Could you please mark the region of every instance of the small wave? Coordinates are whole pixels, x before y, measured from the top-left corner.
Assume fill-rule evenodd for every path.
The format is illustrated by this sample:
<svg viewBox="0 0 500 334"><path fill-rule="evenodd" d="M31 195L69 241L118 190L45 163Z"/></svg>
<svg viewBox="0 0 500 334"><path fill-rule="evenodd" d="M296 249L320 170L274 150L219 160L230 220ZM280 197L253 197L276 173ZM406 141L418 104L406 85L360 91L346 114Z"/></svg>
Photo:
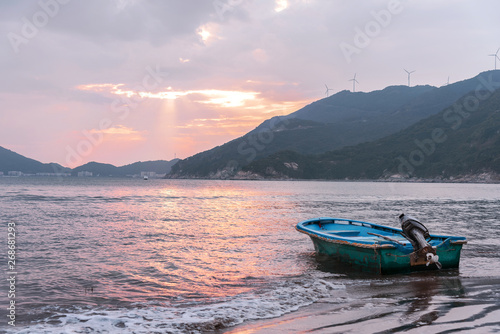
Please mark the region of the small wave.
<svg viewBox="0 0 500 334"><path fill-rule="evenodd" d="M58 202L69 201L73 200L73 197L50 196L43 195L25 194L19 194L21 195L16 195L11 197L13 201L17 201L22 202L20 201L33 202Z"/></svg>
<svg viewBox="0 0 500 334"><path fill-rule="evenodd" d="M260 291L236 296L222 300L215 300L211 303L177 306L170 305L166 306L138 305L129 309L99 309L77 308L73 311L61 309L52 310L51 315L37 324L17 328L15 333L50 333L64 329L67 332L114 332L118 330L122 333L146 333L157 332L180 333L200 333L205 331L222 329L240 324L246 321L278 317L291 312L325 298L331 298L335 295L335 291L346 289L343 285L336 284L320 278L296 278L280 281L276 286Z"/></svg>

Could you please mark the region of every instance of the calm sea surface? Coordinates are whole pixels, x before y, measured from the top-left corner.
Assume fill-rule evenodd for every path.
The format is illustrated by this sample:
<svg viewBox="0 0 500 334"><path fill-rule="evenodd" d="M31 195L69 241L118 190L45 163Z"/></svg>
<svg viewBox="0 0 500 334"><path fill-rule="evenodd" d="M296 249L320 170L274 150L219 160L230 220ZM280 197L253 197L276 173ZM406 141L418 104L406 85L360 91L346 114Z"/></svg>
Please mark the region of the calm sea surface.
<svg viewBox="0 0 500 334"><path fill-rule="evenodd" d="M249 321L283 316L311 304L338 307L339 319L351 312L366 315L351 321L332 321L331 328L317 328L316 333L397 331L445 333L453 331L484 333L500 331L500 185L336 182L297 182L150 180L98 178L5 178L0 178L0 261L4 274L0 288L0 333L191 333L221 331ZM469 242L463 249L460 269L403 275L377 276L339 269L314 255L312 241L294 228L298 221L323 216L349 218L398 227L397 216L402 212L417 216L433 234L465 235ZM9 298L8 231L8 223L15 223L15 298ZM10 326L7 307L15 300L15 327Z"/></svg>

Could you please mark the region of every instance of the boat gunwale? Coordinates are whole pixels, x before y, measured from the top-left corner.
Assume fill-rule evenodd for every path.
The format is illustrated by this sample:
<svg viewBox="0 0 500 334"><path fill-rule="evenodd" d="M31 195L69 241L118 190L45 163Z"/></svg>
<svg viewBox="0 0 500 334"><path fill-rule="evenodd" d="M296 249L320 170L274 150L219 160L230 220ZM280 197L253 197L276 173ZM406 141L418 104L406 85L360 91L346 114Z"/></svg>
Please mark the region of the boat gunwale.
<svg viewBox="0 0 500 334"><path fill-rule="evenodd" d="M337 225L336 221L346 222L349 224L337 224L339 225L350 225L363 227L398 234L402 234L402 229L355 220L342 218L324 217L320 217L299 222L296 226L297 230L312 237L318 238L331 243L349 244L353 246L378 249L382 248L386 249L397 248L396 243L387 240L379 241L356 240L356 237L341 236L308 228L307 226L316 223L320 223L324 220ZM466 237L430 234L430 238L443 241L438 247L442 245L447 241L451 244L467 244Z"/></svg>

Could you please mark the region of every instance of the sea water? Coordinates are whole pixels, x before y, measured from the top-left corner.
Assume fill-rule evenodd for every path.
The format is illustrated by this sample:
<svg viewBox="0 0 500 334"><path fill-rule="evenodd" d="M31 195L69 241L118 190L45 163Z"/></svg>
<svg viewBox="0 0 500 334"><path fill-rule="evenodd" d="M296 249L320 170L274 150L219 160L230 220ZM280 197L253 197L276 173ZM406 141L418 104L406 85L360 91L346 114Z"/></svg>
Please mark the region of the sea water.
<svg viewBox="0 0 500 334"><path fill-rule="evenodd" d="M0 333L193 333L220 332L247 321L280 317L310 305L337 305L341 320L355 310L356 320L339 322L334 319L325 332L334 332L335 328L356 328L363 332L373 332L372 319L391 319L389 327L379 328L393 331L417 329L436 331L458 330L484 332L500 331L500 184L487 184L267 181L148 180L117 178L80 178L0 177L0 263L4 270L0 294ZM398 227L397 217L402 212L415 216L427 226L431 233L466 236L469 243L463 247L460 269L388 276L368 275L337 265L315 255L311 240L294 229L299 221L317 217L348 218Z"/></svg>

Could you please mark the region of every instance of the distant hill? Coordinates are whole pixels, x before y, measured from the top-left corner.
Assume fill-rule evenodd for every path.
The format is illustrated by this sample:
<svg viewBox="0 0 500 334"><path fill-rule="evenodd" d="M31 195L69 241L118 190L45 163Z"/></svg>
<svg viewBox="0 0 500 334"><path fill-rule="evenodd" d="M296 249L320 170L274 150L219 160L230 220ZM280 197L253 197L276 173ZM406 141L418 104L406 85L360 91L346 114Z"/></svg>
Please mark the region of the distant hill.
<svg viewBox="0 0 500 334"><path fill-rule="evenodd" d="M109 164L90 162L81 166L77 167L72 170L73 175L83 171L92 172L94 176L100 175L101 176L124 176L139 175L143 172L154 172L162 175L169 172L172 166L180 160L178 159L174 159L170 161L159 160L157 161L151 161L139 162L119 167Z"/></svg>
<svg viewBox="0 0 500 334"><path fill-rule="evenodd" d="M452 179L485 173L495 178L500 177L500 89L492 93L483 86L484 91L472 92L439 113L422 120L402 131L375 141L317 155L306 155L290 151L283 151L256 161L243 168L247 174L268 178L331 179L398 179L411 177L415 178ZM489 97L485 99L479 99L475 96Z"/></svg>
<svg viewBox="0 0 500 334"><path fill-rule="evenodd" d="M25 157L17 153L7 149L0 146L0 172L3 172L6 176L9 171L17 171L21 172L25 174L48 173L55 173L68 172L71 170L55 163L42 163L36 160Z"/></svg>
<svg viewBox="0 0 500 334"><path fill-rule="evenodd" d="M9 171L18 171L24 174L51 173L70 173L74 175L81 171L91 172L95 176L120 176L139 175L143 172L154 172L161 175L169 172L171 167L180 160L174 159L170 161L159 160L155 161L135 162L135 163L119 167L109 164L91 162L73 169L67 168L55 163L45 164L35 160L23 156L10 150L4 148L0 146L0 171L7 175Z"/></svg>
<svg viewBox="0 0 500 334"><path fill-rule="evenodd" d="M436 114L470 91L474 91L478 85L488 81L492 75L499 81L500 71L488 71L470 79L441 87L423 86L410 87L404 86L391 86L381 90L368 93L343 91L315 102L287 116L274 117L264 122L255 129L243 136L222 145L180 161L172 167L168 177L175 178L231 178L243 167L251 163L281 151L288 151L304 154L318 154L379 139L402 130L423 119Z"/></svg>

